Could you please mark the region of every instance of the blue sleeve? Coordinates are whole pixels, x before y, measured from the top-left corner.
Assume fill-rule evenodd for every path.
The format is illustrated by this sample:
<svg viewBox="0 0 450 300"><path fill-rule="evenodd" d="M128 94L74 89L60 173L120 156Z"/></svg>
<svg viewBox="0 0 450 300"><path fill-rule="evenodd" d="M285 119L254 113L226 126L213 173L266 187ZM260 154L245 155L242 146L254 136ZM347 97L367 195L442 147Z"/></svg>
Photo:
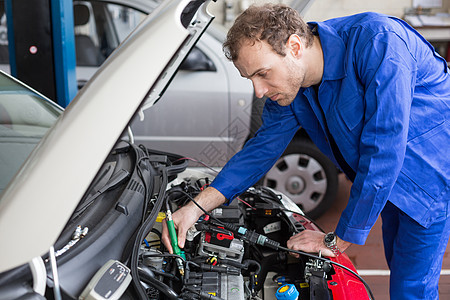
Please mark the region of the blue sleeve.
<svg viewBox="0 0 450 300"><path fill-rule="evenodd" d="M215 188L223 194L227 198L229 202L253 185L274 165L294 136L299 127L299 124L292 110L291 106L281 106L272 100L267 100L264 107L263 116L263 124L252 139L245 144L244 148L233 156L224 167L211 184Z"/></svg>
<svg viewBox="0 0 450 300"><path fill-rule="evenodd" d="M416 61L403 39L393 32L383 32L375 35L356 53L354 62L360 80L365 89L363 127L359 141L359 160L355 179L351 189L348 205L342 214L335 233L344 240L358 244L364 244L370 230L373 226L387 201L401 169L405 155L411 105L416 79Z"/></svg>

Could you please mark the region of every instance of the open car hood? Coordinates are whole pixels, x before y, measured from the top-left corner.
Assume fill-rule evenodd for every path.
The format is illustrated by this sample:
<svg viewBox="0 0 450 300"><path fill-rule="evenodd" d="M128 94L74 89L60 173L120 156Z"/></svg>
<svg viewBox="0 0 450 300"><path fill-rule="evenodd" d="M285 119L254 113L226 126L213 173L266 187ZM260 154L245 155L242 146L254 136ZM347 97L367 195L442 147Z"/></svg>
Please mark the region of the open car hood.
<svg viewBox="0 0 450 300"><path fill-rule="evenodd" d="M79 93L34 150L5 190L0 200L0 238L2 245L0 249L0 272L28 262L34 257L44 255L55 242L107 156L122 134L126 131L127 125L144 102L146 107L153 105L159 98L185 57L204 31L213 18L205 9L209 1L172 0L164 2L137 27L134 31L108 59L101 68ZM23 247L24 238L29 246Z"/></svg>

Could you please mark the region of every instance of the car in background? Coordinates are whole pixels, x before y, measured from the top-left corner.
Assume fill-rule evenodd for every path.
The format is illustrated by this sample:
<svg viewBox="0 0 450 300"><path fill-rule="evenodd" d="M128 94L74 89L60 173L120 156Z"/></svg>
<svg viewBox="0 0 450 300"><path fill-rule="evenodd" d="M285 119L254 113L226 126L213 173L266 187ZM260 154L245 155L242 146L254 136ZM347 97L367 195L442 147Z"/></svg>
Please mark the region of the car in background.
<svg viewBox="0 0 450 300"><path fill-rule="evenodd" d="M163 96L164 100L151 110L143 111L131 125L136 142L168 151L176 151L214 168L221 167L233 156L256 131L260 125L264 100L256 98L250 81L241 77L234 65L223 56L222 46L227 30L219 24L213 23L202 37L181 66L171 85ZM158 5L158 1L103 0L101 1L74 1L75 39L77 58L77 78L80 86L90 78L105 59L134 28L145 15L149 13ZM329 208L336 195L338 183L337 170L333 163L312 143L304 130L300 129L298 133L283 155L261 181L262 184L281 191L290 197L312 218L317 218ZM88 44L80 41L88 39L92 40Z"/></svg>
<svg viewBox="0 0 450 300"><path fill-rule="evenodd" d="M130 121L144 107L154 109L180 65L212 20L206 9L209 0L172 0L165 2L141 22L134 32L115 50L64 111L46 98L5 73L0 72L0 157L2 181L0 199L0 300L44 299L272 299L279 284L294 284L303 298L348 299L368 299L364 284L345 253L330 259L315 254L301 253L299 258L289 257L285 242L294 234L306 229L321 231L290 199L278 191L264 187L251 187L229 206L222 206L204 215L190 230L183 253L170 254L161 242L161 220L167 217L169 225L171 212L191 200L214 179L210 174L199 174L188 168L188 159L180 155L156 150L134 142ZM164 41L165 47L153 47ZM14 159L13 168L7 165Z"/></svg>
<svg viewBox="0 0 450 300"><path fill-rule="evenodd" d="M264 101L255 97L251 82L241 77L234 65L224 57L222 50L222 43L226 36L226 29L219 24L213 23L187 56L170 86L162 98L152 110L143 109L131 124L136 143L166 151L174 151L201 162L190 165L199 167L206 166L219 169L234 155L257 130L261 124L261 117ZM88 82L107 58L147 15L160 5L160 0L149 1L137 0L74 0L74 14L77 82L80 89ZM338 170L330 160L313 144L305 131L300 129L291 143L272 169L261 179L260 183L283 192L297 203L303 211L313 218L319 217L330 207L336 196L338 184ZM311 1L296 1L296 7L306 7L298 4ZM6 24L6 20L2 18L2 24ZM159 48L165 45L154 45Z"/></svg>

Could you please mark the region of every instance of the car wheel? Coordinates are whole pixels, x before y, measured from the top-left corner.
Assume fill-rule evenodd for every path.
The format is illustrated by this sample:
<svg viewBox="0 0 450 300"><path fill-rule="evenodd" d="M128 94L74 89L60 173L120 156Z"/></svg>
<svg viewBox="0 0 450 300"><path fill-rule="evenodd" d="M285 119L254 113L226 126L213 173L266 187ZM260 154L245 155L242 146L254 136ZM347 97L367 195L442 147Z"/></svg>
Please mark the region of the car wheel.
<svg viewBox="0 0 450 300"><path fill-rule="evenodd" d="M263 180L263 184L281 192L293 200L303 211L308 216L313 219L317 218L325 212L331 205L336 195L338 186L338 173L334 164L312 143L300 140L297 140L290 143L286 150L269 172L265 176Z"/></svg>

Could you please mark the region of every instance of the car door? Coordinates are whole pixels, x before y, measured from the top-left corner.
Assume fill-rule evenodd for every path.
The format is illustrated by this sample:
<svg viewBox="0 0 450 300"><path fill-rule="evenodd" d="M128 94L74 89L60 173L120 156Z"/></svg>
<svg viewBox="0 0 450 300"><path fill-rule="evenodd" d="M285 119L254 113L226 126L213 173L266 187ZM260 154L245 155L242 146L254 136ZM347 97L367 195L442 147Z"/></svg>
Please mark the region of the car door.
<svg viewBox="0 0 450 300"><path fill-rule="evenodd" d="M143 112L144 118L142 122L138 117L132 124L132 129L135 135L136 142L144 144L148 147L168 151L176 152L203 162L212 166L223 166L229 158L228 146L230 142L229 135L229 90L227 74L221 58L211 47L220 46L219 42L210 36L204 35L198 44L189 55L174 78L172 83L163 96L151 109Z"/></svg>
<svg viewBox="0 0 450 300"><path fill-rule="evenodd" d="M145 18L146 14L140 10L120 4L112 3L105 1L73 1L74 21L74 28L75 40L77 84L80 90L95 73L99 67L114 50L137 25Z"/></svg>
<svg viewBox="0 0 450 300"><path fill-rule="evenodd" d="M228 70L224 64L220 41L206 33L180 68L172 83L161 99L151 110L143 112L131 125L136 143L141 143L148 147L155 149L180 153L214 166L223 166L230 157L229 121L230 121ZM140 0L132 1L74 1L75 38L77 57L77 80L80 88L92 77L98 68L119 44L134 28L152 8L150 5L144 9ZM155 47L164 47L164 45L155 45Z"/></svg>

